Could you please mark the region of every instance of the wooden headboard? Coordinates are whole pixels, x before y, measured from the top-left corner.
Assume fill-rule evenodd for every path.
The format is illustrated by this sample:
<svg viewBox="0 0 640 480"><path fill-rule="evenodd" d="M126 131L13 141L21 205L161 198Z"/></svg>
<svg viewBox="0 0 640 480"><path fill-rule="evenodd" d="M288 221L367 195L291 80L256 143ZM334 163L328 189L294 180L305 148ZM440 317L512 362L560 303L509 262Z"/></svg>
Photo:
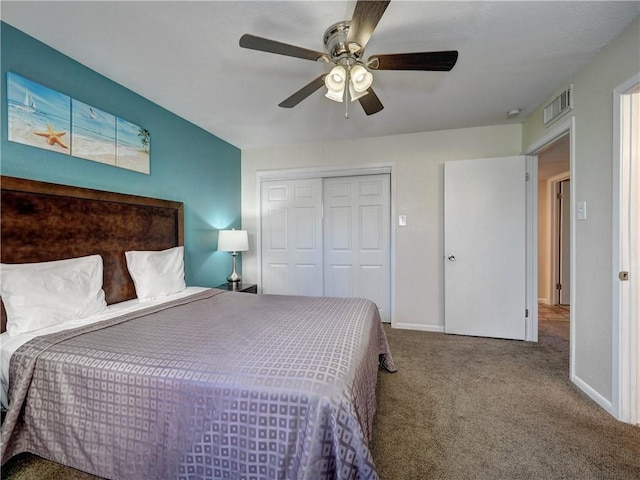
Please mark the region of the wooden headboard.
<svg viewBox="0 0 640 480"><path fill-rule="evenodd" d="M104 265L104 282L103 286L108 304L135 298L135 288L127 270L124 252L130 250L161 250L184 244L184 215L183 204L179 202L74 187L4 176L0 176L1 197L0 202L1 213L0 228L1 241L0 256L1 263L25 263L49 261L98 254L102 256ZM5 331L6 315L2 304L1 331Z"/></svg>

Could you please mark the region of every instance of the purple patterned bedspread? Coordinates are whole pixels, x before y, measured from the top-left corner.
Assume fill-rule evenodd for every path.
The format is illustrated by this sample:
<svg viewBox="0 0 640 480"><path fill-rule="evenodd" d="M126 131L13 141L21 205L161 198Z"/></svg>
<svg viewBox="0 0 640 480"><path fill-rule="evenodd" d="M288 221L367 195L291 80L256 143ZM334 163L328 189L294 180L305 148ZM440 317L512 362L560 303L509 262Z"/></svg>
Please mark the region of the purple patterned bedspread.
<svg viewBox="0 0 640 480"><path fill-rule="evenodd" d="M112 479L331 479L378 478L368 448L376 406L375 389L379 366L396 371L376 307L371 301L360 299L252 295L212 289L181 300L86 327L36 338L19 348L10 360L10 408L2 428L2 462L24 450L75 468Z"/></svg>

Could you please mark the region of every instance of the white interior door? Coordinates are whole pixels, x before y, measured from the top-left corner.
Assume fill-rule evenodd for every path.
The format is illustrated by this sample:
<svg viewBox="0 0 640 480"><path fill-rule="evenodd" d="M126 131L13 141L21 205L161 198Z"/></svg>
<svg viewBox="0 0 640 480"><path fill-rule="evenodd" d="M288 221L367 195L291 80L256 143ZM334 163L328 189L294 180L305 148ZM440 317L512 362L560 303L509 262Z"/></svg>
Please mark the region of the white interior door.
<svg viewBox="0 0 640 480"><path fill-rule="evenodd" d="M309 179L262 182L261 189L262 293L323 296L322 231L322 179Z"/></svg>
<svg viewBox="0 0 640 480"><path fill-rule="evenodd" d="M617 198L614 207L614 267L617 271L617 277L614 281L614 383L614 406L617 418L627 423L640 424L640 127L640 73L615 90L617 98L614 113L614 136L617 149L614 158L614 192Z"/></svg>
<svg viewBox="0 0 640 480"><path fill-rule="evenodd" d="M570 305L570 224L571 209L570 206L570 180L565 180L560 183L560 221L559 268L559 305Z"/></svg>
<svg viewBox="0 0 640 480"><path fill-rule="evenodd" d="M526 172L525 157L509 157L445 162L444 166L445 226L444 252L445 298L445 333L513 339L525 339L526 281Z"/></svg>
<svg viewBox="0 0 640 480"><path fill-rule="evenodd" d="M324 179L324 209L325 295L343 297L360 297L370 299L376 303L383 321L390 323L390 174L329 178Z"/></svg>

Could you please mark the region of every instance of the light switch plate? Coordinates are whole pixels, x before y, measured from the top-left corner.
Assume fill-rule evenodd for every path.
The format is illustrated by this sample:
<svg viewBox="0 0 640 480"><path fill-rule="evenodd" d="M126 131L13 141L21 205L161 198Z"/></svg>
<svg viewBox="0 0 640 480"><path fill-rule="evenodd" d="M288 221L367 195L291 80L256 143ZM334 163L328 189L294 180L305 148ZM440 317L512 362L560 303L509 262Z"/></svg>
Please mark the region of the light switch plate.
<svg viewBox="0 0 640 480"><path fill-rule="evenodd" d="M401 226L406 226L407 224L407 220L406 215L399 215L399 220L398 225Z"/></svg>
<svg viewBox="0 0 640 480"><path fill-rule="evenodd" d="M576 218L578 221L582 221L587 219L586 202L587 201L581 201L577 203L577 213Z"/></svg>

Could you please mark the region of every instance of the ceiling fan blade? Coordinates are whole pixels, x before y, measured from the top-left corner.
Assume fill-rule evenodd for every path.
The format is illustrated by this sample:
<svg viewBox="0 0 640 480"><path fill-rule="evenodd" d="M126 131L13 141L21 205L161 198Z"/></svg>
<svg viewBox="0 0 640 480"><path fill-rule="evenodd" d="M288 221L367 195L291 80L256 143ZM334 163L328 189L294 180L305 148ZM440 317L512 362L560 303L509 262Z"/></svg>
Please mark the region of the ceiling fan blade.
<svg viewBox="0 0 640 480"><path fill-rule="evenodd" d="M326 74L323 74L306 85L289 97L280 103L278 106L285 108L292 108L305 99L313 93L320 88L325 85L324 80Z"/></svg>
<svg viewBox="0 0 640 480"><path fill-rule="evenodd" d="M442 51L440 52L421 52L398 54L391 54L375 55L369 58L367 62L367 66L372 69L379 70L407 70L430 71L449 71L453 68L457 61L458 55L458 51Z"/></svg>
<svg viewBox="0 0 640 480"><path fill-rule="evenodd" d="M239 42L240 47L298 58L314 61L318 61L320 59L328 59L327 55L324 53L268 39L248 34L243 34Z"/></svg>
<svg viewBox="0 0 640 480"><path fill-rule="evenodd" d="M376 1L359 0L356 4L349 28L347 39L347 43L357 43L360 47L360 51L364 49L386 9L391 0L374 0Z"/></svg>
<svg viewBox="0 0 640 480"><path fill-rule="evenodd" d="M358 100L363 108L367 115L372 115L381 111L384 107L372 88L369 87L368 94L361 97Z"/></svg>

